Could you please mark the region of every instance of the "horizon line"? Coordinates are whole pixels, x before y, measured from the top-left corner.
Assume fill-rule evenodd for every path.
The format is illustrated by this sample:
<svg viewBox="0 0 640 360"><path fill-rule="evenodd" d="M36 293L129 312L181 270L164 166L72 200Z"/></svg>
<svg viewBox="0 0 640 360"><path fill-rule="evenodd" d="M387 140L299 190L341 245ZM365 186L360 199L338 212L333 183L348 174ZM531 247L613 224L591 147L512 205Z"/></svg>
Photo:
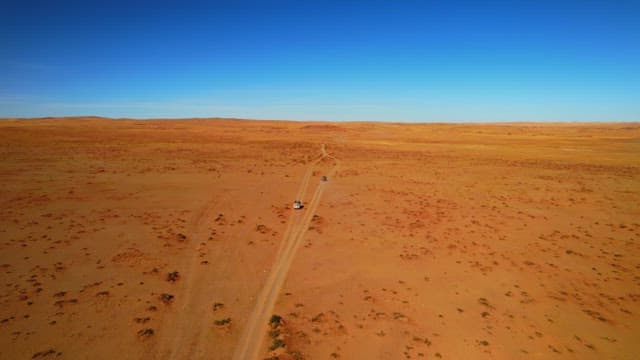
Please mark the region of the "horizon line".
<svg viewBox="0 0 640 360"><path fill-rule="evenodd" d="M605 121L601 120L500 120L490 121L456 120L422 121L404 120L363 120L359 119L345 120L307 119L303 120L289 119L253 118L225 117L219 117L215 116L209 117L114 117L95 115L73 115L71 116L50 116L28 117L0 117L0 121L16 120L20 121L39 120L74 120L89 119L115 121L192 121L213 120L246 121L295 122L302 123L306 122L329 123L371 123L394 124L404 124L408 125L415 124L577 124L640 124L640 119L636 120L610 120Z"/></svg>

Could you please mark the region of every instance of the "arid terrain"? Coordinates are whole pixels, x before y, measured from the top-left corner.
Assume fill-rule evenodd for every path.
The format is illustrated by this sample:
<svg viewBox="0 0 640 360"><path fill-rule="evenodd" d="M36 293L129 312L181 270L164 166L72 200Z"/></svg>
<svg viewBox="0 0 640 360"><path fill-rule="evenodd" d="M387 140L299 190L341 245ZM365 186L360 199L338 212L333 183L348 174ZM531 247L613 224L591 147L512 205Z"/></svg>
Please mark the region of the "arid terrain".
<svg viewBox="0 0 640 360"><path fill-rule="evenodd" d="M227 120L116 120L97 118L0 120L0 359L485 359L637 359L640 352L640 123L546 124L437 124L341 123ZM306 205L301 211L291 208L296 197Z"/></svg>

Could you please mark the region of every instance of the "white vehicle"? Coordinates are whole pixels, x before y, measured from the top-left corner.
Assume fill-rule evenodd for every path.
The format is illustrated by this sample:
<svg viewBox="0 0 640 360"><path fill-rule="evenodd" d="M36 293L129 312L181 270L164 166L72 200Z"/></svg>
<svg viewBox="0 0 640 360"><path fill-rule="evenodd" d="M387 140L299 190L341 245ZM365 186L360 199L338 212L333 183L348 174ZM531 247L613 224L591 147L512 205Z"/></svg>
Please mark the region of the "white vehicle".
<svg viewBox="0 0 640 360"><path fill-rule="evenodd" d="M296 209L302 209L303 207L302 202L299 200L295 200L293 203L293 208Z"/></svg>

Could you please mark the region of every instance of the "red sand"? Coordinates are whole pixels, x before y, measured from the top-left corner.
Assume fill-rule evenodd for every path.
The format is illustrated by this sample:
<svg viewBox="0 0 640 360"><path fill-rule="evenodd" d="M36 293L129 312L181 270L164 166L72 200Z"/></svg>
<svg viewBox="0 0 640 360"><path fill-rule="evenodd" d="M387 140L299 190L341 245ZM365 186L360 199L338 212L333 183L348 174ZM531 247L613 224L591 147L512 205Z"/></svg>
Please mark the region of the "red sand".
<svg viewBox="0 0 640 360"><path fill-rule="evenodd" d="M83 118L0 121L0 266L4 274L0 302L0 358L131 358L230 359L243 346L262 357L277 356L282 359L529 358L630 359L640 352L640 124L448 124L318 123L222 120L131 121ZM307 207L300 211L291 210L291 202L300 194ZM264 315L281 315L282 321L270 329ZM241 340L253 328L256 334L250 342ZM179 272L176 281L167 281L168 273ZM329 181L323 184L319 177L329 174ZM328 157L320 158L323 143ZM271 295L260 294L271 285Z"/></svg>

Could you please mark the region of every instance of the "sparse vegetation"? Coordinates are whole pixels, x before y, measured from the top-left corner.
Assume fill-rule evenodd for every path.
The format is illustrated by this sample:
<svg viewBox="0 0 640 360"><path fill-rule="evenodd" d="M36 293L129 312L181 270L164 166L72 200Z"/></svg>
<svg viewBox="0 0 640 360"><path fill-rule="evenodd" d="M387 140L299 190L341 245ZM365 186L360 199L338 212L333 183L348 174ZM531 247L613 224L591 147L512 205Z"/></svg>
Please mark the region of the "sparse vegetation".
<svg viewBox="0 0 640 360"><path fill-rule="evenodd" d="M3 279L5 310L0 319L6 345L0 357L50 359L91 356L91 350L78 345L84 338L120 333L133 354L182 332L181 347L200 330L207 338L197 352L215 343L226 356L245 330L244 318L253 304L277 304L270 317L263 307L256 325L269 335L260 349L277 348L268 355L288 360L297 349L307 358L357 357L356 339L381 348L391 345L389 358L449 358L460 354L449 348L455 341L477 356L501 356L506 340L512 355L594 357L633 351L624 329L640 320L638 283L640 224L633 218L640 173L629 144L640 135L640 126L626 131L614 124L599 127L562 125L508 126L515 134L510 138L501 137L507 127L469 124L457 129L418 124L405 134L371 123L369 133L345 124L345 142L330 142L328 150L344 161L332 182L323 187L322 197L311 202L317 182L312 178L303 196L309 206L302 212L291 211L292 194L313 158L317 144L305 145L310 161L304 165L287 160L298 155L276 137L296 130L287 123L269 125L280 129L260 134L256 142L250 129L263 125L248 122L228 132L202 120L202 140L192 144L190 136L173 137L173 128L185 128L187 134L198 134L187 121L152 124L164 131L148 130L148 122L126 125L150 136L145 146L127 145L134 137L118 138L120 124L104 120L100 130L110 134L104 145L90 151L88 172L78 171L84 162L55 162L49 181L40 170L46 162L29 158L33 143L4 153L25 163L6 164L7 200L2 213ZM42 125L22 129L18 121L2 131L6 139L16 142ZM83 157L84 144L71 142L74 157ZM36 340L56 338L57 334L72 336L63 344ZM153 179L158 174L166 174L165 166L177 166L181 171ZM113 336L103 336L105 349L118 343ZM79 131L59 121L55 131ZM554 331L566 323L570 319L572 333ZM305 232L307 222L325 233ZM594 193L577 194L581 182ZM262 291L262 284L279 286L277 291ZM93 138L91 122L80 129ZM324 141L310 134L299 142ZM464 335L455 335L458 327L471 327ZM526 144L525 159L520 158L520 144ZM112 321L105 331L103 322L119 317L121 321ZM116 161L95 162L95 155ZM58 358L51 346L66 352ZM108 168L93 175L95 165ZM552 149L557 144L575 151ZM157 148L161 157L145 152ZM367 137L381 129L373 142ZM304 272L284 274L277 269ZM144 199L154 206L135 204ZM284 253L287 263L276 263ZM213 165L217 174L204 172ZM63 155L63 146L51 153ZM262 167L262 155L271 161ZM525 140L531 130L537 137ZM323 164L323 175L332 164ZM45 150L38 157L51 158ZM563 353L556 355L549 344Z"/></svg>
<svg viewBox="0 0 640 360"><path fill-rule="evenodd" d="M583 312L593 318L603 322L609 322L609 320L603 316L600 312L589 309L583 309Z"/></svg>
<svg viewBox="0 0 640 360"><path fill-rule="evenodd" d="M432 345L431 344L431 342L427 337L423 338L416 336L414 336L413 339L413 341L426 344L428 346Z"/></svg>
<svg viewBox="0 0 640 360"><path fill-rule="evenodd" d="M54 305L60 307L58 308L62 308L65 304L77 304L78 302L78 300L76 299L71 299L67 300L60 300L55 302Z"/></svg>
<svg viewBox="0 0 640 360"><path fill-rule="evenodd" d="M490 304L486 298L479 298L478 301L478 303L490 309L494 309L494 306Z"/></svg>
<svg viewBox="0 0 640 360"><path fill-rule="evenodd" d="M399 312L394 312L393 314L393 318L396 320L406 319L406 316L403 314Z"/></svg>
<svg viewBox="0 0 640 360"><path fill-rule="evenodd" d="M282 347L286 346L281 329L281 327L283 324L283 320L281 316L275 314L270 317L269 323L270 328L269 332L269 336L272 340L270 347L269 345L269 350L272 351Z"/></svg>
<svg viewBox="0 0 640 360"><path fill-rule="evenodd" d="M275 315L272 315L269 321L269 325L273 328L277 328L281 325L282 321L282 317L274 314Z"/></svg>
<svg viewBox="0 0 640 360"><path fill-rule="evenodd" d="M150 328L145 328L147 329L142 329L137 332L138 336L145 338L154 335L154 330Z"/></svg>
<svg viewBox="0 0 640 360"><path fill-rule="evenodd" d="M215 320L214 323L217 326L224 326L231 323L231 318L225 318L223 319Z"/></svg>
<svg viewBox="0 0 640 360"><path fill-rule="evenodd" d="M35 359L47 357L55 355L56 356L60 356L63 354L60 352L58 352L54 349L49 349L45 351L36 352L32 357L32 359Z"/></svg>
<svg viewBox="0 0 640 360"><path fill-rule="evenodd" d="M269 337L271 338L275 338L279 336L280 334L280 330L278 329L270 329L269 332Z"/></svg>
<svg viewBox="0 0 640 360"><path fill-rule="evenodd" d="M178 280L180 277L179 273L178 271L174 271L167 274L166 280L170 282L174 282Z"/></svg>
<svg viewBox="0 0 640 360"><path fill-rule="evenodd" d="M174 295L166 293L162 293L160 296L160 299L163 303L168 304L172 303L174 299Z"/></svg>
<svg viewBox="0 0 640 360"><path fill-rule="evenodd" d="M272 343L269 348L270 351L273 351L279 348L284 347L285 347L285 341L279 338L274 338L276 339L273 339Z"/></svg>

